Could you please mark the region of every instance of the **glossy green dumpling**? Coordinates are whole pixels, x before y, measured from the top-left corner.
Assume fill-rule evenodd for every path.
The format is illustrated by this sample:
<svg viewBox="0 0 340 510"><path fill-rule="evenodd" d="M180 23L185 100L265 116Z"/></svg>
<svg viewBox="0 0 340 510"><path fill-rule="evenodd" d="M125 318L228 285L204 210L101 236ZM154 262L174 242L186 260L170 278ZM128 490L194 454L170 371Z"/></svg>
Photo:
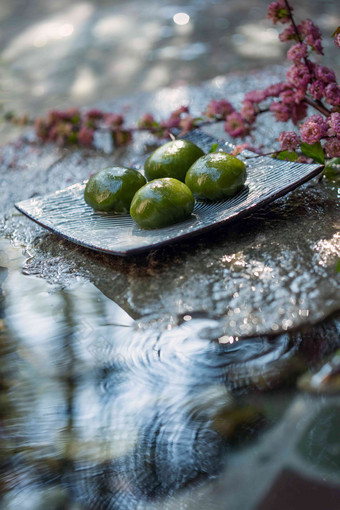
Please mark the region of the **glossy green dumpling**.
<svg viewBox="0 0 340 510"><path fill-rule="evenodd" d="M93 175L89 180L86 185L84 193L84 198L87 204L97 211L121 213L125 213L129 211L131 201L137 190L141 188L146 182L144 176L139 172L133 169L115 166L104 169Z"/></svg>
<svg viewBox="0 0 340 510"><path fill-rule="evenodd" d="M144 168L145 175L148 181L161 178L169 177L177 179L184 182L186 174L191 165L199 158L205 154L198 146L187 140L174 140L163 145L156 149L148 158L145 163Z"/></svg>
<svg viewBox="0 0 340 510"><path fill-rule="evenodd" d="M239 159L229 154L222 152L215 152L200 158L191 166L186 175L185 183L191 190L196 198L215 200L220 200L226 197L231 197L237 193L243 186L246 180L246 165Z"/></svg>
<svg viewBox="0 0 340 510"><path fill-rule="evenodd" d="M131 203L130 212L132 218L141 228L150 229L160 228L182 221L190 216L194 208L194 198L192 193L188 187L183 183L176 179L171 178L155 179L148 183L137 191Z"/></svg>

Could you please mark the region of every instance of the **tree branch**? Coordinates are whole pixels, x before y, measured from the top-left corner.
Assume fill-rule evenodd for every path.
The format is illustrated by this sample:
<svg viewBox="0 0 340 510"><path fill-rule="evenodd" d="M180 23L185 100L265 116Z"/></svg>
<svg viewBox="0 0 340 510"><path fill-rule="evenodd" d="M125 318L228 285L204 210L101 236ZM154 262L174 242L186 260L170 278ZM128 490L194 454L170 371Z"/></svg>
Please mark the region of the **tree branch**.
<svg viewBox="0 0 340 510"><path fill-rule="evenodd" d="M328 117L331 115L331 111L320 102L322 101L315 101L307 97L304 100L307 104L311 106L327 117Z"/></svg>
<svg viewBox="0 0 340 510"><path fill-rule="evenodd" d="M296 35L300 44L304 43L303 42L301 35L298 29L293 16L291 9L289 5L288 0L284 0L288 14L290 19ZM313 71L310 65L309 61L307 57L304 57L304 59L305 63L308 68L311 75L313 74Z"/></svg>

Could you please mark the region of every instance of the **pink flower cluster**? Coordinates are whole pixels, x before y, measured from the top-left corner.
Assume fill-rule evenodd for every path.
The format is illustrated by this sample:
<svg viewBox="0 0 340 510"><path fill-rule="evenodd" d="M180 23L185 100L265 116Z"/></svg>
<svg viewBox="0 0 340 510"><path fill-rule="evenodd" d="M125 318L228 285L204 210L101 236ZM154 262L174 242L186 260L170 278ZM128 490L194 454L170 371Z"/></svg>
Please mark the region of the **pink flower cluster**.
<svg viewBox="0 0 340 510"><path fill-rule="evenodd" d="M269 104L269 109L275 116L276 120L280 122L292 121L296 125L306 117L308 104L314 105L329 117L328 121L321 115L314 115L307 119L300 127L300 137L297 133L284 131L279 138L281 149L291 151L295 150L302 141L311 144L324 139L326 152L333 155L337 150L339 134L340 98L340 89L337 83L335 73L327 67L312 62L308 57L310 50L323 55L321 35L319 28L309 19L303 21L297 26L292 23L292 7L284 0L280 0L269 4L267 17L275 23L290 24L280 35L280 41L295 41L294 45L288 50L287 57L292 63L286 74L286 82L272 85L266 89L252 91L245 95L240 113L234 111L226 118L225 129L231 136L244 136L249 134L258 114L268 109L267 105L261 106L262 102L271 98L277 98Z"/></svg>
<svg viewBox="0 0 340 510"><path fill-rule="evenodd" d="M324 148L328 157L332 158L333 157L340 157L340 139L335 137L326 141L324 145Z"/></svg>
<svg viewBox="0 0 340 510"><path fill-rule="evenodd" d="M235 110L231 103L224 99L220 100L217 100L213 99L208 105L204 113L205 113L206 117L210 118L214 118L218 119L225 120L228 115L235 111Z"/></svg>
<svg viewBox="0 0 340 510"><path fill-rule="evenodd" d="M287 150L289 151L293 151L296 149L300 142L298 135L294 132L290 131L284 131L279 134L279 139L281 146L281 150L283 151Z"/></svg>
<svg viewBox="0 0 340 510"><path fill-rule="evenodd" d="M300 127L300 133L302 141L309 144L313 144L321 140L327 134L328 130L328 124L321 115L313 115L307 119Z"/></svg>
<svg viewBox="0 0 340 510"><path fill-rule="evenodd" d="M340 113L338 112L333 112L328 119L329 130L328 134L331 136L335 136L336 134L340 139Z"/></svg>
<svg viewBox="0 0 340 510"><path fill-rule="evenodd" d="M300 138L297 133L290 131L284 131L280 133L279 138L281 150L293 151L300 145L301 141L309 144L313 144L322 140L325 139L324 148L329 157L340 157L340 112L334 112L326 119L321 115L313 115L307 119L300 127Z"/></svg>
<svg viewBox="0 0 340 510"><path fill-rule="evenodd" d="M160 123L161 127L164 129L163 136L168 136L170 128L179 128L182 135L195 128L196 126L196 120L190 115L188 106L181 106L181 107L173 111L168 119Z"/></svg>
<svg viewBox="0 0 340 510"><path fill-rule="evenodd" d="M323 49L322 42L321 38L322 38L320 29L314 24L312 20L308 19L304 21L297 27L301 38L303 38L305 43L309 46L311 50L319 54L323 55Z"/></svg>
<svg viewBox="0 0 340 510"><path fill-rule="evenodd" d="M64 111L54 110L49 112L46 119L40 117L35 120L35 130L38 137L43 141L52 141L61 146L72 144L78 144L85 147L91 147L93 144L95 131L99 129L106 129L110 131L115 144L118 146L128 143L131 139L131 133L123 127L124 120L122 116L114 113L105 113L97 109L92 109L83 114L79 109L71 108Z"/></svg>
<svg viewBox="0 0 340 510"><path fill-rule="evenodd" d="M287 56L289 60L294 60L297 58L303 58L307 57L307 48L319 54L323 55L323 49L320 29L314 24L312 20L308 19L303 21L295 28L293 24L291 24L281 33L279 37L282 42L293 40L298 43L297 48L292 47ZM293 8L289 3L284 0L280 0L271 3L268 8L267 14L267 18L272 20L275 25L278 22L285 24L291 22ZM300 57L296 56L299 52Z"/></svg>
<svg viewBox="0 0 340 510"><path fill-rule="evenodd" d="M262 154L261 150L253 146L247 142L245 143L236 145L234 148L230 153L231 155L236 156L240 154L245 149L253 152L257 154Z"/></svg>
<svg viewBox="0 0 340 510"><path fill-rule="evenodd" d="M291 5L285 0L278 0L271 3L268 8L267 18L274 22L288 25L279 36L281 41L294 43L287 52L287 58L291 63L284 82L272 84L263 90L252 90L245 95L240 111L236 111L232 104L227 99L211 100L203 113L205 119L192 117L187 106L182 106L173 111L167 119L159 122L149 113L144 114L138 122L138 127L129 129L124 126L124 116L113 113L105 113L97 108L84 113L74 108L63 111L51 110L46 119L38 118L35 123L37 135L43 140L51 140L61 145L76 143L88 147L93 145L95 130L104 129L109 130L116 145L123 145L130 141L134 130L147 130L159 137L167 137L173 128L178 129L183 134L202 124L217 121L223 122L225 131L232 137L243 137L251 135L258 115L266 111L272 112L278 122L286 122L290 120L296 125L306 118L308 105L313 107L321 113L307 118L300 126L299 134L292 131L283 131L279 137L282 150L293 151L302 143L312 144L322 142L327 155L331 157L340 155L340 90L334 71L311 60L309 55L313 52L323 55L322 39L320 30L309 18L298 24L294 22ZM333 34L335 44L340 47L340 26Z"/></svg>
<svg viewBox="0 0 340 510"><path fill-rule="evenodd" d="M273 2L269 5L267 13L267 18L272 20L275 25L278 22L282 23L286 23L290 20L289 16L289 12L287 8L286 2L283 0L280 0ZM291 11L293 10L292 6L288 4Z"/></svg>
<svg viewBox="0 0 340 510"><path fill-rule="evenodd" d="M327 138L324 147L326 154L330 157L340 157L340 112L335 112L330 115L328 119L328 125Z"/></svg>

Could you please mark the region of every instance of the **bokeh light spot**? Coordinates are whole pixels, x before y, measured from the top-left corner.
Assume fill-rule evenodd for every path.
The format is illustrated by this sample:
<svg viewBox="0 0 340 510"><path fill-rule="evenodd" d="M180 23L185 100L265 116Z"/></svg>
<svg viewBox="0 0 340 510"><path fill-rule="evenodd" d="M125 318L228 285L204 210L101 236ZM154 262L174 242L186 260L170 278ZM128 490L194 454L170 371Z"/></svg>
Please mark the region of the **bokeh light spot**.
<svg viewBox="0 0 340 510"><path fill-rule="evenodd" d="M173 17L173 21L178 25L184 25L188 24L190 20L190 16L186 13L182 12L178 12L180 13L176 13Z"/></svg>

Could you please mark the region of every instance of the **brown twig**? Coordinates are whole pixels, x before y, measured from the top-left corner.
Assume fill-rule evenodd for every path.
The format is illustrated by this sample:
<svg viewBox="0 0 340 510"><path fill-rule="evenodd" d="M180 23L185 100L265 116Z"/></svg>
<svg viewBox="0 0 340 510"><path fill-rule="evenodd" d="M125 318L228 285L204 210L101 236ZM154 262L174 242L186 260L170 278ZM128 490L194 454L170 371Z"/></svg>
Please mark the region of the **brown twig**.
<svg viewBox="0 0 340 510"><path fill-rule="evenodd" d="M313 107L321 113L328 117L332 114L331 113L329 109L325 107L321 101L315 101L307 97L304 100L307 104Z"/></svg>

